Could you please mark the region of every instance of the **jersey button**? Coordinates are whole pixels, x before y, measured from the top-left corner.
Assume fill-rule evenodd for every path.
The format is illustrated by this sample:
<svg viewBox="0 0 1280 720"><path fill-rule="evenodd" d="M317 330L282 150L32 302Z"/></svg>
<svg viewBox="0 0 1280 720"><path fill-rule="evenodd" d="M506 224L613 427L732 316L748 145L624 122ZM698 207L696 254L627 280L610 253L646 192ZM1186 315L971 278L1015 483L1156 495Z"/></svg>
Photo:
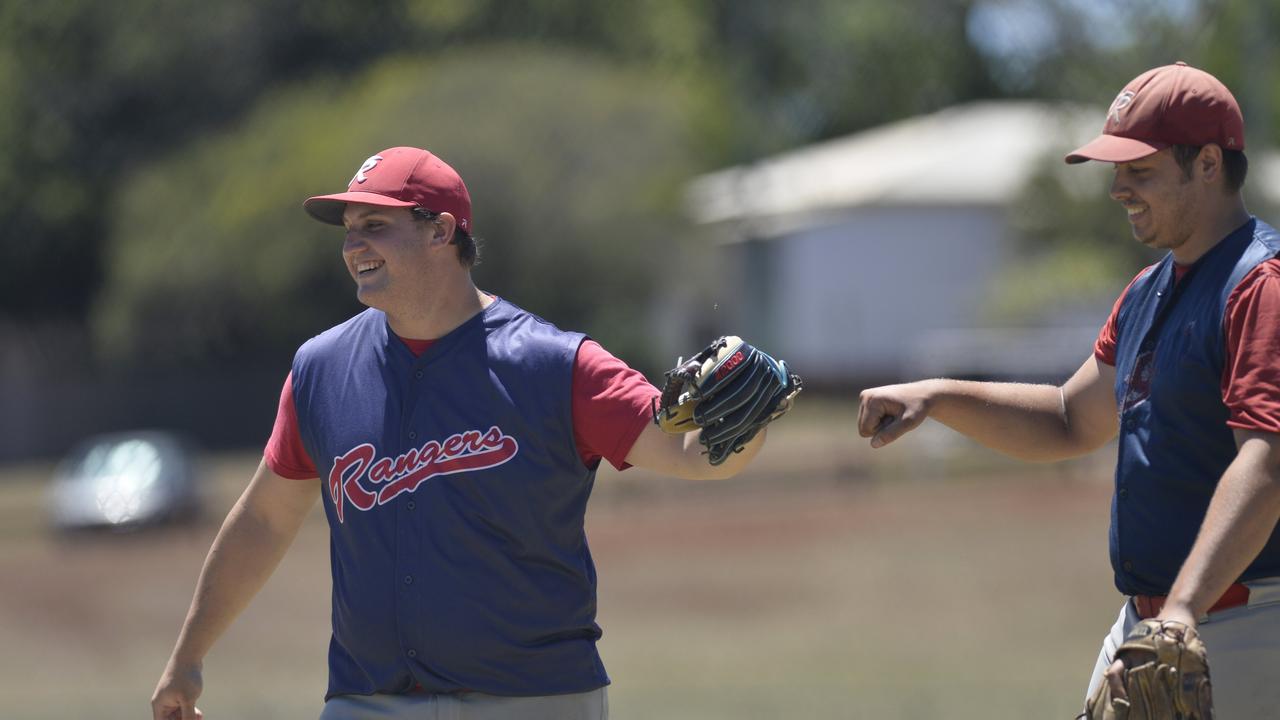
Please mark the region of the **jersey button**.
<svg viewBox="0 0 1280 720"><path fill-rule="evenodd" d="M1131 561L1126 560L1122 563L1122 567L1125 572L1132 572L1133 568L1133 565Z"/></svg>
<svg viewBox="0 0 1280 720"><path fill-rule="evenodd" d="M417 436L416 431L410 431L408 434L408 438L411 440L415 440Z"/></svg>
<svg viewBox="0 0 1280 720"><path fill-rule="evenodd" d="M422 378L424 374L423 370L419 369L419 370L415 371L414 376L415 374L415 378L421 379Z"/></svg>
<svg viewBox="0 0 1280 720"><path fill-rule="evenodd" d="M411 585L413 581L413 577L410 575L406 575L403 580L405 585Z"/></svg>
<svg viewBox="0 0 1280 720"><path fill-rule="evenodd" d="M416 507L416 502L411 500L407 502L407 509L410 510L414 510Z"/></svg>
<svg viewBox="0 0 1280 720"><path fill-rule="evenodd" d="M1127 498L1127 488L1120 488L1118 492L1119 498L1123 499Z"/></svg>
<svg viewBox="0 0 1280 720"><path fill-rule="evenodd" d="M415 649L410 649L406 652L407 656L411 658L415 658L417 653Z"/></svg>

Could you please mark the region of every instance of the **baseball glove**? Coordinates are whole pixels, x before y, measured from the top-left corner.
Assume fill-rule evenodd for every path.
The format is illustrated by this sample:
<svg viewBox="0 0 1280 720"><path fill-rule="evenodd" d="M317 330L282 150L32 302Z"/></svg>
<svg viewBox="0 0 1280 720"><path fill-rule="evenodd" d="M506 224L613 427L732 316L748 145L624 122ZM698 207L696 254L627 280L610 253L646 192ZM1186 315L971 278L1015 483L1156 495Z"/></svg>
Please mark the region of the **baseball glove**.
<svg viewBox="0 0 1280 720"><path fill-rule="evenodd" d="M1135 626L1116 653L1125 666L1123 678L1127 698L1113 698L1106 678L1087 701L1085 713L1079 717L1091 720L1211 720L1213 716L1210 676L1205 646L1194 629L1178 622L1147 619Z"/></svg>
<svg viewBox="0 0 1280 720"><path fill-rule="evenodd" d="M802 385L800 378L789 370L785 362L777 360L735 336L726 336L718 339L688 360L678 359L675 367L665 374L666 381L661 395L653 401L653 421L665 432L677 434L701 428L699 439L712 465L720 465L732 454L738 452L765 426L789 410Z"/></svg>

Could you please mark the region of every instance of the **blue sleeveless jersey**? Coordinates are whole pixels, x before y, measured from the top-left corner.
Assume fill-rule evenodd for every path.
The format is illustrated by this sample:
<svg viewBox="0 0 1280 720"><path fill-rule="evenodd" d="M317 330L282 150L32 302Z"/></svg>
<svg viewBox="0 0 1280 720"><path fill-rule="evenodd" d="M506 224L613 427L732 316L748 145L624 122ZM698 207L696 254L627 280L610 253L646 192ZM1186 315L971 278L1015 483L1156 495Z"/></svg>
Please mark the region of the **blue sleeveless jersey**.
<svg viewBox="0 0 1280 720"><path fill-rule="evenodd" d="M327 695L475 690L496 695L521 696L584 692L609 683L596 649L596 575L584 533L584 516L595 473L581 462L574 442L571 411L572 370L582 334L568 333L500 299L416 357L389 329L383 312L371 309L305 343L293 364L293 392L303 444L320 473L324 506L331 530L332 624Z"/></svg>
<svg viewBox="0 0 1280 720"><path fill-rule="evenodd" d="M1110 554L1116 587L1124 594L1167 594L1196 537L1219 479L1238 453L1221 389L1226 355L1224 321L1227 301L1232 291L1250 270L1280 252L1280 235L1266 223L1253 219L1226 237L1188 269L1176 286L1171 253L1133 282L1117 314L1116 399L1119 412L1119 447L1110 526ZM1278 530L1240 579L1280 575L1280 534Z"/></svg>

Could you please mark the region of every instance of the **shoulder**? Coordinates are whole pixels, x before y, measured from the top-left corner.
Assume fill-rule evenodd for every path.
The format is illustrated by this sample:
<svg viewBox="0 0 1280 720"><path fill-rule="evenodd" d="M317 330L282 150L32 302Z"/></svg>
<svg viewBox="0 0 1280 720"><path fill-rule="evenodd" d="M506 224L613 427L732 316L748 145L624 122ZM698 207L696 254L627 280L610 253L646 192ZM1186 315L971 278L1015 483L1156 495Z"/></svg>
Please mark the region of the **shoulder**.
<svg viewBox="0 0 1280 720"><path fill-rule="evenodd" d="M564 334L568 332L542 317L500 297L495 297L494 302L485 309L485 325L491 328L495 328L509 325L521 329L539 330L551 334Z"/></svg>
<svg viewBox="0 0 1280 720"><path fill-rule="evenodd" d="M1228 308L1238 305L1245 298L1263 298L1280 297L1280 258L1273 257L1260 263L1249 271L1231 291L1228 301Z"/></svg>
<svg viewBox="0 0 1280 720"><path fill-rule="evenodd" d="M485 326L492 346L499 351L508 350L523 357L546 356L571 360L586 337L584 333L564 330L553 323L512 303L498 298L485 311Z"/></svg>
<svg viewBox="0 0 1280 720"><path fill-rule="evenodd" d="M1156 272L1164 261L1162 261L1147 266L1142 269L1132 278L1118 297L1113 310L1113 314L1117 314L1125 302L1131 295L1136 295L1135 290L1140 288L1155 276Z"/></svg>
<svg viewBox="0 0 1280 720"><path fill-rule="evenodd" d="M1167 260L1162 260L1147 266L1138 272L1130 282L1126 290L1147 279L1152 278L1160 267Z"/></svg>
<svg viewBox="0 0 1280 720"><path fill-rule="evenodd" d="M484 322L486 362L502 374L532 375L557 382L569 383L572 377L574 361L585 334L563 330L554 324L505 300L498 299L485 310Z"/></svg>
<svg viewBox="0 0 1280 720"><path fill-rule="evenodd" d="M309 339L300 346L295 357L295 361L307 359L345 345L354 337L373 332L385 331L385 314L375 309L369 308L353 317Z"/></svg>
<svg viewBox="0 0 1280 720"><path fill-rule="evenodd" d="M1242 279L1240 283L1237 287L1241 288L1261 283L1266 284L1274 283L1277 278L1280 278L1280 258L1274 257L1260 263L1247 273Z"/></svg>
<svg viewBox="0 0 1280 720"><path fill-rule="evenodd" d="M1253 243L1260 245L1270 250L1272 254L1280 253L1280 232L1269 224L1259 219L1254 218L1254 227L1252 237Z"/></svg>
<svg viewBox="0 0 1280 720"><path fill-rule="evenodd" d="M1154 278L1162 264L1168 259L1143 267L1128 283L1120 295L1118 299L1123 299L1131 293L1131 291Z"/></svg>

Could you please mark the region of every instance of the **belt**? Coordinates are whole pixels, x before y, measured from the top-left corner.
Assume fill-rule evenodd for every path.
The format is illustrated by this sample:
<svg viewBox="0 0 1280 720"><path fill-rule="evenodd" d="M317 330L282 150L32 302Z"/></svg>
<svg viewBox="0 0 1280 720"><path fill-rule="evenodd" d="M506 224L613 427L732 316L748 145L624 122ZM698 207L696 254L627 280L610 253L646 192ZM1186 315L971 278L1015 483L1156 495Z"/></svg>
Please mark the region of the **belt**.
<svg viewBox="0 0 1280 720"><path fill-rule="evenodd" d="M1223 595L1209 608L1208 613L1216 612L1248 604L1250 592L1248 586L1238 583L1231 585ZM1134 595L1133 600L1139 618L1143 620L1156 617L1161 611L1167 599L1167 596Z"/></svg>

